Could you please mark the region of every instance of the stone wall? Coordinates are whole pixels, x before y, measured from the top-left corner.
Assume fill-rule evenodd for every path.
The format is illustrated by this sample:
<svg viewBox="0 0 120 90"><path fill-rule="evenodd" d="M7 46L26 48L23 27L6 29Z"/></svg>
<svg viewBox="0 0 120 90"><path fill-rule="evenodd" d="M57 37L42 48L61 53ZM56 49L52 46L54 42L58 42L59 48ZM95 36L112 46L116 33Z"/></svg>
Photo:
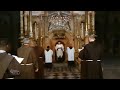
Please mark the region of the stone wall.
<svg viewBox="0 0 120 90"><path fill-rule="evenodd" d="M19 38L18 40L19 36L19 34L20 28L19 30L20 26L20 17L19 19L20 15L20 12L18 11L0 11L0 37L1 39L4 38L8 40L11 44L12 48L12 53L15 54L16 52L16 50L19 46Z"/></svg>

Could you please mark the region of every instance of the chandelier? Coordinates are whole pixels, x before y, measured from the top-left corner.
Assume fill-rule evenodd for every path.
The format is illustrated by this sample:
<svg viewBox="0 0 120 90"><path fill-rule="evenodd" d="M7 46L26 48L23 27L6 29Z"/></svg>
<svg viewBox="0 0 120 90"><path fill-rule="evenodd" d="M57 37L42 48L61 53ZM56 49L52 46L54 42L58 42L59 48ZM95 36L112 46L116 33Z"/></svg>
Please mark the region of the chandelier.
<svg viewBox="0 0 120 90"><path fill-rule="evenodd" d="M64 13L61 13L61 11L57 11L57 13L55 14L50 15L48 18L48 20L51 26L50 25L50 29L63 29L71 19L70 20L70 16Z"/></svg>

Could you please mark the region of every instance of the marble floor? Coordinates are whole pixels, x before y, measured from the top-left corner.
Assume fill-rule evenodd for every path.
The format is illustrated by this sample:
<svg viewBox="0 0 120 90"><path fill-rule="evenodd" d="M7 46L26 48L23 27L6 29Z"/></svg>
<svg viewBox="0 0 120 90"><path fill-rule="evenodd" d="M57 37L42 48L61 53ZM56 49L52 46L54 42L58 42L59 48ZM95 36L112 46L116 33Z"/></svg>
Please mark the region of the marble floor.
<svg viewBox="0 0 120 90"><path fill-rule="evenodd" d="M45 68L45 79L80 79L80 70L77 69L79 68L74 67L76 68L74 68L70 71L67 66L67 63L54 63L53 66L52 70L46 70ZM106 57L108 58L103 58L102 66L103 68L103 75L104 79L120 79L120 58L116 57L118 58L114 57Z"/></svg>
<svg viewBox="0 0 120 90"><path fill-rule="evenodd" d="M75 67L70 70L67 65L67 63L53 63L53 68L51 70L47 69L45 69L45 79L80 79L80 71Z"/></svg>
<svg viewBox="0 0 120 90"><path fill-rule="evenodd" d="M103 69L103 73L104 79L120 79L120 57L106 57L108 58L103 58L103 64L102 62Z"/></svg>

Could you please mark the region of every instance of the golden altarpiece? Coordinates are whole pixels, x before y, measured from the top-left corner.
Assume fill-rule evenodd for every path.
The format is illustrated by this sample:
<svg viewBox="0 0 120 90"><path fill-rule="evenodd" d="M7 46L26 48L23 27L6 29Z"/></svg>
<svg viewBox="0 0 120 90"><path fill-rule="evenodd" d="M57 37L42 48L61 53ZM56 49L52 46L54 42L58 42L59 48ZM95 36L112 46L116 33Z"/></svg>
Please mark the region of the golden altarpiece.
<svg viewBox="0 0 120 90"><path fill-rule="evenodd" d="M63 44L65 48L71 44L74 46L75 50L75 58L77 58L78 54L78 49L80 49L81 48L83 44L88 43L87 39L89 35L89 34L93 33L94 35L95 31L95 11L20 11L20 20L21 18L20 26L21 24L20 37L21 42L22 44L22 39L26 37L27 36L32 39L36 40L37 41L39 46L43 47L44 49L48 46L50 46L53 51L55 51L55 46L58 41L61 41Z"/></svg>

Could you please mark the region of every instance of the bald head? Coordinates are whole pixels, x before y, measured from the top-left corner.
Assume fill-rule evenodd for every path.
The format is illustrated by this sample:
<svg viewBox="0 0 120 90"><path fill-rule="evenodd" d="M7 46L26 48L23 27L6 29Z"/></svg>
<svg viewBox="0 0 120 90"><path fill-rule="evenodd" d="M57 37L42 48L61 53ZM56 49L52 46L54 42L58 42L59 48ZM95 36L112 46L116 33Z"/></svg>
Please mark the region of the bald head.
<svg viewBox="0 0 120 90"><path fill-rule="evenodd" d="M89 36L89 42L91 42L95 41L95 37L97 37L97 36L93 34Z"/></svg>
<svg viewBox="0 0 120 90"><path fill-rule="evenodd" d="M23 40L23 44L29 44L30 41L29 38L24 38Z"/></svg>

